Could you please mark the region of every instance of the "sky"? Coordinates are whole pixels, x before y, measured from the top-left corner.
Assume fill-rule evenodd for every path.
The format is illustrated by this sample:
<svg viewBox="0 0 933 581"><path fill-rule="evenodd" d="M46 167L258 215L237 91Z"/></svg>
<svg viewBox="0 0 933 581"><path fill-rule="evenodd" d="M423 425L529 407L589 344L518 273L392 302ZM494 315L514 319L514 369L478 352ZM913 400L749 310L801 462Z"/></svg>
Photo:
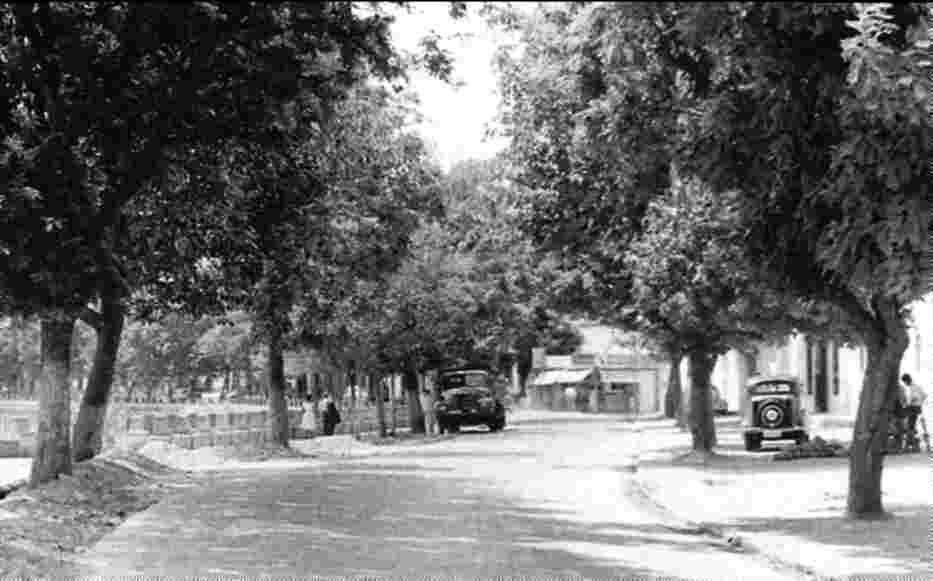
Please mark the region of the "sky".
<svg viewBox="0 0 933 581"><path fill-rule="evenodd" d="M466 17L454 21L448 14L448 2L413 2L411 13L399 12L392 29L393 40L400 49L416 52L418 41L432 30L445 39L442 46L450 51L454 58L454 79L461 82L462 86L452 86L420 72L411 75L411 89L417 94L421 104L419 109L425 118L419 129L428 142L432 143L440 162L445 169L462 160L473 158L487 159L506 146L505 139L488 139L484 137L488 124L493 123L497 114L498 100L496 77L492 62L497 46L509 40L505 33L489 29L473 5ZM459 33L463 38L450 38Z"/></svg>

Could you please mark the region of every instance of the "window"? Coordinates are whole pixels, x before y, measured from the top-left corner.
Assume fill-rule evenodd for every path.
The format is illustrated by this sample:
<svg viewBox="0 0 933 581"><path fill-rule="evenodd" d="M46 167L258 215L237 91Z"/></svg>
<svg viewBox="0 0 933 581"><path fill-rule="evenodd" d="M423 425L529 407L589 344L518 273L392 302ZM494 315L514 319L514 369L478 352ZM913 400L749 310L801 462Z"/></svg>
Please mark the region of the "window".
<svg viewBox="0 0 933 581"><path fill-rule="evenodd" d="M639 383L627 382L618 383L614 382L609 384L609 391L615 393L635 393L638 391Z"/></svg>

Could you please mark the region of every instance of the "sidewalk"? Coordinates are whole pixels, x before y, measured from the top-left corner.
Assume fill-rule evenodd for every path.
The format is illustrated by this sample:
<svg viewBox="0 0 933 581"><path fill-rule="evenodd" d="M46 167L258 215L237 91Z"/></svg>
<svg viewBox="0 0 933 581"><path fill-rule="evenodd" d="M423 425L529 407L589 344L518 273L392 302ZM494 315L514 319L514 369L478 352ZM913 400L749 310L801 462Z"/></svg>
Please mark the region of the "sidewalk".
<svg viewBox="0 0 933 581"><path fill-rule="evenodd" d="M921 454L886 457L883 479L885 509L895 515L894 519L882 521L849 521L844 516L848 479L848 460L844 458L812 459L777 462L727 452L724 456L703 467L688 467L654 462L640 469L640 480L651 500L678 516L727 538L807 574L826 577L881 575L929 578L930 482L933 474L928 456Z"/></svg>
<svg viewBox="0 0 933 581"><path fill-rule="evenodd" d="M32 458L0 458L0 488L21 480L27 479L31 470Z"/></svg>

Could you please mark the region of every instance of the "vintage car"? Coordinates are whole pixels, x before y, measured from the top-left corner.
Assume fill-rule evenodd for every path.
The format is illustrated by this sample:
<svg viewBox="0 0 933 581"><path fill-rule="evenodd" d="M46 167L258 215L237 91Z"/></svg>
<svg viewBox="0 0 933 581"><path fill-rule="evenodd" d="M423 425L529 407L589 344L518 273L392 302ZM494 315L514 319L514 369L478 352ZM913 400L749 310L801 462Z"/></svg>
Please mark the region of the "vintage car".
<svg viewBox="0 0 933 581"><path fill-rule="evenodd" d="M487 370L474 368L447 370L440 373L438 379L438 399L435 404L435 412L440 432L457 432L463 426L486 425L493 432L504 429L506 421L506 410L500 399L496 397L493 378Z"/></svg>
<svg viewBox="0 0 933 581"><path fill-rule="evenodd" d="M795 440L798 444L808 441L808 433L803 424L803 411L800 398L800 383L796 378L788 376L760 376L751 378L746 385L748 400L742 424L745 447L748 451L760 451L763 441L784 440Z"/></svg>

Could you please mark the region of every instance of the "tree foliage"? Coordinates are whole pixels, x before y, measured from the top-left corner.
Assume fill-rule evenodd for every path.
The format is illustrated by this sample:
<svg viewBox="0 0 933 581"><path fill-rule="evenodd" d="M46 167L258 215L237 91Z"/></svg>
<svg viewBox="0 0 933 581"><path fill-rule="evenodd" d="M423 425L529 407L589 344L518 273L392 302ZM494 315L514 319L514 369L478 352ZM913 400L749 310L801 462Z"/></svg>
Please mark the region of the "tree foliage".
<svg viewBox="0 0 933 581"><path fill-rule="evenodd" d="M41 313L61 336L48 344L63 345L76 317L98 296L102 302L96 321L107 352L100 352L88 405L97 409L87 422L102 417L122 324L122 299L138 286L148 286L146 299L168 309L201 307L205 299L217 297L196 284L209 269L187 235L162 241L134 223L139 213L169 230L219 231L210 220L233 221L226 209L229 162L248 157L266 168L264 178L273 180L288 167L282 156L298 119L308 127L323 124L350 87L371 76L396 79L403 71L388 38L389 17L376 6L363 11L353 2L248 4L202 2L193 4L86 3L7 5L0 12L0 119L6 136L0 156L1 253L7 256L0 269L0 298L20 313ZM69 413L65 402L67 362L45 358L54 369L40 399L51 433L40 432L34 483L70 470L67 445L54 441L68 438ZM302 187L291 177L274 193L261 199L266 218L287 203L284 186ZM265 282L281 288L272 261L261 264ZM234 285L226 285L221 300L238 301L244 293ZM281 233L283 220L272 219L265 240ZM193 173L204 189L177 183ZM194 191L199 202L181 205L179 196ZM213 208L180 218L176 210ZM145 246L160 246L168 252L147 253ZM282 301L272 293L265 293L274 308Z"/></svg>
<svg viewBox="0 0 933 581"><path fill-rule="evenodd" d="M675 160L682 175L698 178L721 197L736 191L736 221L749 259L775 290L803 301L798 310L809 316L815 306L823 320L838 322L869 347L868 366L858 414L850 482L849 512L860 515L880 512L881 456L900 358L907 343L903 308L924 288L923 260L933 217L926 163L930 140L928 6L916 4L622 4L596 3L582 7L554 8L544 14L545 26L527 33L528 46L517 65L504 71L517 137L515 151L523 169L542 193L532 227L567 253L580 254L582 239L599 249L576 261L591 278L578 277L600 296L624 297L634 289L625 269L610 260L636 240L644 202L664 193L663 166ZM587 215L601 207L591 199L630 199L616 211L617 232ZM610 186L582 170L591 161L610 162L601 174L618 180ZM525 108L523 96L545 101ZM573 176L583 188L567 186Z"/></svg>

